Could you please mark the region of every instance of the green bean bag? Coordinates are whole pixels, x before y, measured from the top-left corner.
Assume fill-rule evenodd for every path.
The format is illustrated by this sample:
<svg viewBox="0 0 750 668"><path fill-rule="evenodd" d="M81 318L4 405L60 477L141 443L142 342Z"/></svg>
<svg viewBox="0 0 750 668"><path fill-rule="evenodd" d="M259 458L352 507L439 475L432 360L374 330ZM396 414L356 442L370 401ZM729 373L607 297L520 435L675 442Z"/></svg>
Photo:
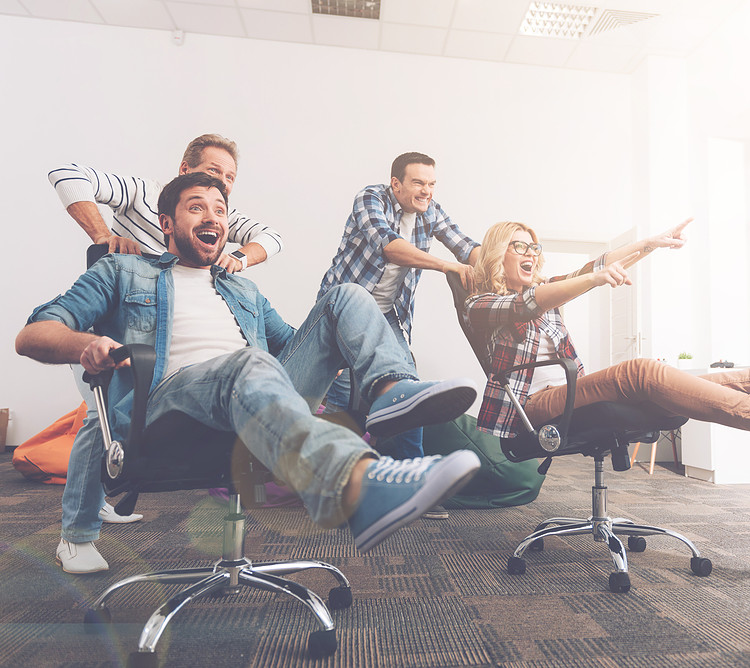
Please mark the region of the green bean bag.
<svg viewBox="0 0 750 668"><path fill-rule="evenodd" d="M476 418L468 415L463 415L452 421L423 427L423 446L425 455L446 455L458 449L470 449L477 455L481 462L480 471L458 494L444 502L445 508L496 508L528 504L537 497L545 477L537 472L539 462L534 459L518 463L509 462L503 454L497 436L476 430Z"/></svg>

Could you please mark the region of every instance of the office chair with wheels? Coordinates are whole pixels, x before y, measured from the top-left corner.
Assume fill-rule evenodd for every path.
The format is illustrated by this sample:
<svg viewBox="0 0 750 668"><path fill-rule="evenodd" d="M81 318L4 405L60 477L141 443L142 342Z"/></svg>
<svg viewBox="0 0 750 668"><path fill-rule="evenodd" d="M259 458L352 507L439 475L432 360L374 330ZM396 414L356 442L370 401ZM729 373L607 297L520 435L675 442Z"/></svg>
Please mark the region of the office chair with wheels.
<svg viewBox="0 0 750 668"><path fill-rule="evenodd" d="M112 595L127 585L142 582L189 585L160 606L151 616L142 631L137 652L130 655L129 665L136 667L157 665L156 645L170 620L191 600L205 595L235 593L244 586L289 595L304 604L313 615L320 628L310 634L307 646L310 656L319 657L334 653L337 646L334 624L327 606L317 594L303 586L282 576L310 569L323 569L332 575L339 585L329 591L328 604L333 610L351 606L352 596L349 582L339 569L327 563L311 560L252 563L244 554L244 517L240 501L240 489L247 506L263 504L267 472L251 456L233 433L216 431L177 411L167 413L145 428L146 405L156 355L152 347L135 344L112 351L118 361L129 357L134 380L135 392L128 438L124 442L112 441L106 411L105 374L88 378L94 391L105 443L102 479L108 496L125 495L115 506L117 513L133 512L139 493L226 486L230 492L228 512L224 519L223 551L220 559L213 566L159 571L128 577L108 587L86 612L85 623L95 625L112 621L107 604Z"/></svg>
<svg viewBox="0 0 750 668"><path fill-rule="evenodd" d="M633 405L604 401L573 409L577 372L576 364L570 359L547 360L511 368L500 374L493 375L485 342L473 332L464 318L464 305L469 294L463 287L458 273L448 272L447 277L460 325L486 375L500 383L523 422L524 431L513 438L500 438L500 445L506 457L515 462L544 457L539 472L547 472L553 457L571 454L582 454L594 459L594 484L592 488L592 515L587 519L563 517L550 518L539 524L533 532L520 542L507 564L507 571L512 574L525 574L526 563L523 557L527 550L542 551L545 537L592 534L594 541L606 544L615 567L609 578L609 589L614 592L627 592L630 588L626 551L618 535L626 535L628 548L632 552L643 552L647 546L644 536L657 535L670 536L684 543L692 552L691 569L698 576L708 576L712 569L711 561L703 557L689 539L671 530L649 525L639 525L625 518L610 518L607 509L607 488L604 482L604 459L609 453L614 471L624 471L630 468L628 445L633 442L654 443L661 432L676 429L688 420L683 417L665 417L645 404ZM563 366L568 392L564 412L539 428L533 427L509 385L508 376L515 371L527 368L534 368L552 364Z"/></svg>

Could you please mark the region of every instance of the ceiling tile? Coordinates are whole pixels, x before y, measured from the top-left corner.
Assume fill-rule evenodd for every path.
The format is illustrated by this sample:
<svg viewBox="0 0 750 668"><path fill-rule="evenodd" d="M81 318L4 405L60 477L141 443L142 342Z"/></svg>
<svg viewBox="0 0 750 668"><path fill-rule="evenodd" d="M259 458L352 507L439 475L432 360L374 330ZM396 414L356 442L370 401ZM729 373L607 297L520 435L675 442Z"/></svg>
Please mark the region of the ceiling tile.
<svg viewBox="0 0 750 668"><path fill-rule="evenodd" d="M295 13L312 14L311 4L310 0L237 0L237 4L241 7L247 8L260 9Z"/></svg>
<svg viewBox="0 0 750 668"><path fill-rule="evenodd" d="M708 33L713 31L715 26L711 24L711 28L707 31L707 19L699 16L674 16L666 20L654 19L650 31L644 43L651 49L676 52L687 55L702 43Z"/></svg>
<svg viewBox="0 0 750 668"><path fill-rule="evenodd" d="M102 23L101 17L87 0L24 0L24 5L28 10L32 16L43 18L57 19L93 23Z"/></svg>
<svg viewBox="0 0 750 668"><path fill-rule="evenodd" d="M381 0L381 8L380 17L383 22L400 23L436 27L448 27L451 22L455 0Z"/></svg>
<svg viewBox="0 0 750 668"><path fill-rule="evenodd" d="M433 55L438 55L442 53L447 31L442 29L428 27L410 26L399 24L381 23L381 40L380 45L382 50Z"/></svg>
<svg viewBox="0 0 750 668"><path fill-rule="evenodd" d="M457 0L455 15L451 26L456 29L498 32L508 34L516 34L524 17L529 5L529 0Z"/></svg>
<svg viewBox="0 0 750 668"><path fill-rule="evenodd" d="M246 36L243 27L237 7L227 7L206 5L186 4L170 0L167 4L170 13L175 21L177 29L188 32L226 36Z"/></svg>
<svg viewBox="0 0 750 668"><path fill-rule="evenodd" d="M593 43L580 42L577 46L564 65L569 68L593 71L621 73L629 73L634 65L639 59L641 48L636 45L629 46L625 45Z"/></svg>
<svg viewBox="0 0 750 668"><path fill-rule="evenodd" d="M19 15L28 16L29 12L20 4L19 0L0 0L0 13L12 15Z"/></svg>
<svg viewBox="0 0 750 668"><path fill-rule="evenodd" d="M321 15L313 15L313 32L315 44L371 49L377 50L378 46L380 30L380 21L355 18Z"/></svg>
<svg viewBox="0 0 750 668"><path fill-rule="evenodd" d="M511 62L556 67L562 67L578 44L572 40L536 37L516 36L513 40L506 56L506 61Z"/></svg>
<svg viewBox="0 0 750 668"><path fill-rule="evenodd" d="M512 36L493 33L457 30L449 30L448 37L444 55L451 57L470 58L484 60L499 61L503 60L512 40Z"/></svg>
<svg viewBox="0 0 750 668"><path fill-rule="evenodd" d="M93 4L107 23L111 25L169 30L175 29L175 25L164 4L150 0L128 0L127 4L119 0L91 0Z"/></svg>
<svg viewBox="0 0 750 668"><path fill-rule="evenodd" d="M313 41L311 22L311 17L296 13L275 12L251 9L241 9L247 35L252 38L282 41L291 41L309 43Z"/></svg>

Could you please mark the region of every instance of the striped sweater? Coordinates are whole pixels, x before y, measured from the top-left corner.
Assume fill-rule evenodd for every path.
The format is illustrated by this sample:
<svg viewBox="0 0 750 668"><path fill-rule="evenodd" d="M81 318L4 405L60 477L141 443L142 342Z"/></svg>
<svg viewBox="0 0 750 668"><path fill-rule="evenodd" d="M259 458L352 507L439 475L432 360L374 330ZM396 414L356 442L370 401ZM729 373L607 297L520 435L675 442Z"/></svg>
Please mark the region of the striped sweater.
<svg viewBox="0 0 750 668"><path fill-rule="evenodd" d="M113 213L112 232L116 235L134 240L139 243L143 253L160 254L166 250L163 235L158 221L157 204L162 185L154 180L112 174L77 164L67 164L49 172L48 177L65 208L76 202L87 201L110 207ZM251 241L262 246L269 257L279 253L283 247L281 237L275 230L232 209L228 215L229 230L228 241L244 246Z"/></svg>

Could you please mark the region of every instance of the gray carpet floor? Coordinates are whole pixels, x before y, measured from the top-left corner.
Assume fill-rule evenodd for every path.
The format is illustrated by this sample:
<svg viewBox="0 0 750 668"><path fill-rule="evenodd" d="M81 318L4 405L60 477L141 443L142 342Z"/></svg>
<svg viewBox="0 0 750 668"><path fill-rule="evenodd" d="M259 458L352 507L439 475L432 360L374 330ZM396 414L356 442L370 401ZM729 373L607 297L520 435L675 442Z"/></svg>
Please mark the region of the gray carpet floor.
<svg viewBox="0 0 750 668"><path fill-rule="evenodd" d="M593 466L592 460L574 456L556 459L536 501L526 506L491 510L453 510L448 521L419 520L364 556L356 550L346 530L319 531L300 507L251 510L246 531L247 556L259 560L308 558L328 561L341 569L353 584L354 602L351 608L333 611L340 647L332 658L309 660L304 649L314 619L298 602L263 591L195 601L177 616L157 647L163 666L264 667L316 666L407 667L500 666L510 668L584 667L750 666L750 485L718 486L683 477L674 467L657 466L653 477L638 465L626 473L613 473L605 462L611 515L671 528L690 538L715 567L709 577L696 577L690 570L690 552L683 544L666 537L649 538L646 552L628 554L632 589L623 595L608 591L608 577L613 568L606 547L589 537L548 538L543 552L528 553L525 575L508 575L505 562L517 543L543 519L552 516L589 517ZM212 564L220 556L222 507L202 490L145 495L138 504L145 521L128 525L107 525L98 546L111 565L107 572L86 576L65 575L55 561L62 487L28 482L12 468L9 453L0 455L0 666L120 667L137 645L141 625L174 587L143 583L117 593L111 603L113 622L100 634L85 633L82 612L104 587L122 577L151 570ZM325 597L335 582L319 571L293 576Z"/></svg>

